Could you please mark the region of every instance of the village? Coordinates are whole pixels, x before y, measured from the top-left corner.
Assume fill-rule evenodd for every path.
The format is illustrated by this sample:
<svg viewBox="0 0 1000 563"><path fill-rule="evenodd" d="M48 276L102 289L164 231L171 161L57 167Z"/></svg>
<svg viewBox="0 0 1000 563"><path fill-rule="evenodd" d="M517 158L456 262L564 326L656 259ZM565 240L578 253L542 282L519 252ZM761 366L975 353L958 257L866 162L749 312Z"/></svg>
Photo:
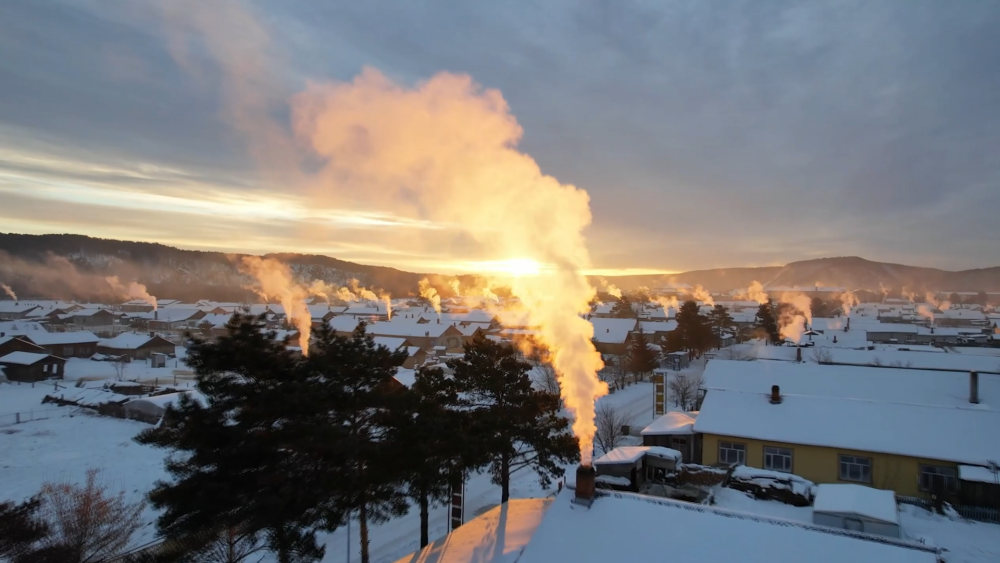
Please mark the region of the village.
<svg viewBox="0 0 1000 563"><path fill-rule="evenodd" d="M487 545L499 555L525 552L523 561L552 561L551 551L568 532L584 538L621 534L613 549L616 558L651 557L664 548L691 557L728 558L784 540L802 548L783 555L789 561L823 548L864 561L940 561L970 563L1000 558L1000 445L1000 360L998 295L965 295L967 302L946 303L953 293L862 302L838 287L770 287L713 294L681 283L633 292L601 288L586 315L605 366L598 375L611 391L597 402L593 474L566 467L566 477L545 488L527 470L513 478L511 500L498 506L489 476L473 474L457 491L451 504L432 508L432 538L441 538L420 551L409 535L414 523L408 516L375 525L372 561L480 561L475 550ZM98 467L138 500L164 475L162 455L130 440L144 427L171 424L170 415L182 397L200 398L195 371L185 362L191 338L210 341L225 336L235 315L259 316L273 337L294 353L301 351L298 331L281 304L182 302L163 298L100 304L42 300L0 300L0 450L5 451L0 477L7 498L27 497L45 482ZM418 297L385 301L329 302L318 297L305 303L312 324L349 337L361 324L376 344L401 353L395 381L408 388L423 368L444 366L478 338L516 346L533 366L532 377L538 390L560 393L557 378L533 345L538 329L514 299L458 296L434 300ZM663 546L637 539L664 525L731 536L730 543ZM348 527L324 537L329 561L337 561L359 541ZM154 509L146 508L130 547L142 550L157 544ZM582 552L611 548L584 539L573 546ZM702 339L689 325L692 311L701 321ZM773 311L774 335L769 333L765 311ZM595 513L580 521L580 505Z"/></svg>

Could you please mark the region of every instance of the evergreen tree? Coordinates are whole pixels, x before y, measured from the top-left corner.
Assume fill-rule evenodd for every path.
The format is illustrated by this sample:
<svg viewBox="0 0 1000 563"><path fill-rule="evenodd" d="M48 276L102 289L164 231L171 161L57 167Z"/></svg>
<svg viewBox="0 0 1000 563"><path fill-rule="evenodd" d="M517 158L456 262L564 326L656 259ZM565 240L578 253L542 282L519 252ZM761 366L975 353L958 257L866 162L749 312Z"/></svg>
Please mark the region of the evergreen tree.
<svg viewBox="0 0 1000 563"><path fill-rule="evenodd" d="M476 444L467 439L471 418L468 412L460 407L458 389L454 379L446 376L440 368L424 368L417 371L415 381L409 392L406 406L394 420L399 441L403 444L401 457L406 468L407 494L420 508L420 545L424 548L429 542L429 508L433 502L444 502L448 500L452 478L461 472L463 467L475 467L481 465L482 454Z"/></svg>
<svg viewBox="0 0 1000 563"><path fill-rule="evenodd" d="M758 309L755 320L755 326L766 334L774 345L781 342L780 334L774 314L774 306L773 301L769 299L767 303L761 304Z"/></svg>
<svg viewBox="0 0 1000 563"><path fill-rule="evenodd" d="M677 327L674 332L679 332L678 337L684 349L703 352L711 347L713 336L709 319L700 313L699 305L694 301L687 301L681 305L676 315Z"/></svg>
<svg viewBox="0 0 1000 563"><path fill-rule="evenodd" d="M369 525L382 523L409 510L405 492L406 468L399 461L404 446L398 434L392 431L400 426L397 417L406 410L407 391L394 377L398 368L407 358L404 350L393 351L375 344L372 336L366 334L364 323L360 323L350 338L340 336L327 326L318 329L308 357L305 361L308 371L324 381L319 403L330 405L327 424L338 431L339 443L323 451L323 463L342 470L332 471L328 477L332 493L328 507L332 523L337 523L345 510L348 516L358 515L361 542L361 563L369 563ZM347 465L338 464L341 458Z"/></svg>
<svg viewBox="0 0 1000 563"><path fill-rule="evenodd" d="M265 330L264 317L235 315L228 325L229 334L213 342L194 340L187 361L197 373L197 388L207 399L204 404L185 396L170 414L177 423L144 431L135 439L139 442L173 450L183 455L167 457L166 467L174 482L159 482L149 496L154 506L163 510L157 524L162 535L188 541L209 537L214 530L239 529L251 533L260 532L280 563L320 560L324 550L315 544L315 532L320 529L327 468L311 462L306 455L314 442L327 443L339 429L317 424L317 415L310 410L315 392L299 360L274 340L274 333Z"/></svg>
<svg viewBox="0 0 1000 563"><path fill-rule="evenodd" d="M727 331L734 326L734 322L726 307L722 305L715 305L709 316L716 347L720 347L721 343L722 333Z"/></svg>
<svg viewBox="0 0 1000 563"><path fill-rule="evenodd" d="M625 295L621 295L623 296L615 303L610 312L610 316L616 318L637 318L637 314L633 307L632 301Z"/></svg>
<svg viewBox="0 0 1000 563"><path fill-rule="evenodd" d="M37 496L20 503L9 502L0 502L0 560L20 561L22 557L30 559L35 552L36 545L48 535L49 529L47 525L38 515L40 500Z"/></svg>
<svg viewBox="0 0 1000 563"><path fill-rule="evenodd" d="M655 350L651 349L643 331L641 329L633 334L628 355L628 370L635 374L644 374L649 373L658 366L658 356Z"/></svg>
<svg viewBox="0 0 1000 563"><path fill-rule="evenodd" d="M466 345L464 357L448 361L459 390L465 398L464 408L469 409L471 418L469 442L479 444L488 452L488 464L494 483L502 486L501 502L507 502L510 495L510 474L526 466L535 470L543 487L549 486L551 479L561 477L565 471L560 465L578 460L578 441L568 430L569 422L559 414L559 397L543 391L534 390L528 372L532 366L520 359L519 353L511 346L489 340L481 335Z"/></svg>
<svg viewBox="0 0 1000 563"><path fill-rule="evenodd" d="M956 292L954 292L949 295L948 301L953 305L962 305L962 297Z"/></svg>

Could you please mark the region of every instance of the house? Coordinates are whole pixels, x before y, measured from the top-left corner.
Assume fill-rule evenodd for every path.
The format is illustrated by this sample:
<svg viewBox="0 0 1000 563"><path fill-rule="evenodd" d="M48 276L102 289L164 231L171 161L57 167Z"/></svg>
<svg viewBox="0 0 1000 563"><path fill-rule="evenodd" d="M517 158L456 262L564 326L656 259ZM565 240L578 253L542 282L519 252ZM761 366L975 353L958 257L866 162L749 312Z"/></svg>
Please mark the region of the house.
<svg viewBox="0 0 1000 563"><path fill-rule="evenodd" d="M651 424L641 431L644 446L658 446L672 449L681 453L683 463L701 463L701 436L694 431L694 424L698 413L669 412L654 420Z"/></svg>
<svg viewBox="0 0 1000 563"><path fill-rule="evenodd" d="M616 448L593 461L597 482L604 482L617 488L626 488L630 490L637 491L648 481L659 478L663 478L666 474L673 471L682 458L681 452L668 448L656 446L622 446Z"/></svg>
<svg viewBox="0 0 1000 563"><path fill-rule="evenodd" d="M52 378L64 379L66 359L47 354L18 351L9 353L0 358L0 364L8 380L12 381L33 382Z"/></svg>
<svg viewBox="0 0 1000 563"><path fill-rule="evenodd" d="M135 316L138 322L133 324L139 328L144 327L149 330L174 331L197 328L199 321L207 315L205 311L195 308L168 307L159 309L150 313L143 313Z"/></svg>
<svg viewBox="0 0 1000 563"><path fill-rule="evenodd" d="M1000 427L1000 412L978 408L977 403L960 406L877 401L872 398L848 398L840 396L784 394L777 385L767 392L709 389L693 428L703 436L703 464L739 464L776 471L793 473L816 483L856 483L894 491L899 495L928 498L936 492L952 497L960 493L959 465L987 467L991 460L1000 458L1000 441L995 440ZM847 391L849 382L841 383Z"/></svg>
<svg viewBox="0 0 1000 563"><path fill-rule="evenodd" d="M8 300L2 300L0 303L0 320L17 320L26 318L32 311L39 309L38 305L31 304Z"/></svg>
<svg viewBox="0 0 1000 563"><path fill-rule="evenodd" d="M82 358L88 358L97 353L97 345L100 339L93 333L88 331L74 331L70 332L56 332L34 333L27 337L34 343L42 347L50 354L65 358L73 357Z"/></svg>
<svg viewBox="0 0 1000 563"><path fill-rule="evenodd" d="M658 345L662 343L669 333L677 328L677 323L674 319L669 321L639 321L639 327L644 334L647 341Z"/></svg>
<svg viewBox="0 0 1000 563"><path fill-rule="evenodd" d="M148 333L128 332L109 339L101 340L98 344L98 353L117 356L126 355L134 360L147 359L154 353L173 355L176 350L175 344L152 332Z"/></svg>
<svg viewBox="0 0 1000 563"><path fill-rule="evenodd" d="M843 563L938 563L938 548L918 543L886 537L876 538L863 534L669 499L647 497L626 493L599 493L585 509L567 489L553 498L539 499L512 499L466 522L445 537L433 542L419 551L395 561L399 563L548 563L556 562L593 563L688 561L759 563ZM577 478L576 492L583 487Z"/></svg>
<svg viewBox="0 0 1000 563"><path fill-rule="evenodd" d="M631 333L638 329L639 321L633 318L591 318L590 321L593 326L594 332L593 340L597 351L603 354L624 355L627 351L632 338Z"/></svg>
<svg viewBox="0 0 1000 563"><path fill-rule="evenodd" d="M853 484L822 484L817 487L813 507L813 523L820 525L897 538L901 537L900 523L895 494L891 491Z"/></svg>
<svg viewBox="0 0 1000 563"><path fill-rule="evenodd" d="M108 309L98 308L82 308L58 317L63 324L72 325L79 327L86 327L92 330L110 330L116 323L117 315Z"/></svg>
<svg viewBox="0 0 1000 563"><path fill-rule="evenodd" d="M26 336L16 335L5 335L0 332L0 356L6 355L12 352L27 352L39 354L43 354L48 353L45 349L32 342L30 338Z"/></svg>
<svg viewBox="0 0 1000 563"><path fill-rule="evenodd" d="M464 335L455 326L434 323L424 324L413 322L376 322L366 326L367 333L376 336L403 337L410 341L413 345L429 351L439 347L452 351L461 351L464 343Z"/></svg>
<svg viewBox="0 0 1000 563"><path fill-rule="evenodd" d="M407 357L401 367L405 369L413 369L418 365L423 364L426 360L427 355L426 351L417 346L414 346L407 338L378 336L373 339L376 345L384 346L393 351L403 349L407 352Z"/></svg>
<svg viewBox="0 0 1000 563"><path fill-rule="evenodd" d="M120 306L120 310L123 312L139 313L150 312L156 309L156 306L146 300L140 299L136 299L134 300L126 301Z"/></svg>

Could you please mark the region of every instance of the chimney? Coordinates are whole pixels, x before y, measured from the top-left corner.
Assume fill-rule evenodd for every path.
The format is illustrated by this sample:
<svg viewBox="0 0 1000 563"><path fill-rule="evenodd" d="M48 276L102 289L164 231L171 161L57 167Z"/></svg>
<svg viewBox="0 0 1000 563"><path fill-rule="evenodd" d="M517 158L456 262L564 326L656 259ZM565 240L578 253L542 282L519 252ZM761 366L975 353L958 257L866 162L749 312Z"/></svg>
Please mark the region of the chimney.
<svg viewBox="0 0 1000 563"><path fill-rule="evenodd" d="M780 387L777 385L773 385L771 389L771 393L770 402L772 404L780 404L782 401L780 391Z"/></svg>
<svg viewBox="0 0 1000 563"><path fill-rule="evenodd" d="M154 311L154 320L158 320L158 311Z"/></svg>
<svg viewBox="0 0 1000 563"><path fill-rule="evenodd" d="M802 362L802 355L801 348L797 346L796 351L796 361L798 362Z"/></svg>
<svg viewBox="0 0 1000 563"><path fill-rule="evenodd" d="M970 387L969 402L973 404L979 404L978 389L978 371L970 371L969 376L969 383Z"/></svg>
<svg viewBox="0 0 1000 563"><path fill-rule="evenodd" d="M590 507L593 501L596 485L596 469L592 466L579 465L576 471L576 485L574 502Z"/></svg>
<svg viewBox="0 0 1000 563"><path fill-rule="evenodd" d="M930 329L930 333L933 334L935 333L934 326L931 326Z"/></svg>
<svg viewBox="0 0 1000 563"><path fill-rule="evenodd" d="M610 330L608 327L606 330L606 333L609 333L610 331Z"/></svg>
<svg viewBox="0 0 1000 563"><path fill-rule="evenodd" d="M155 336L155 333L152 331L149 332L149 337L151 338Z"/></svg>

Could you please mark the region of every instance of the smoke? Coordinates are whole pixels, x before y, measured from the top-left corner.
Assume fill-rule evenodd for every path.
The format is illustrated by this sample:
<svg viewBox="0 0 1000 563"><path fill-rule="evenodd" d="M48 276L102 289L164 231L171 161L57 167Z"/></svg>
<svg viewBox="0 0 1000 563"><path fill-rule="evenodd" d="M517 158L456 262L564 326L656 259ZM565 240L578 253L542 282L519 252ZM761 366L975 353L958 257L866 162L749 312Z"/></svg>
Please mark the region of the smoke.
<svg viewBox="0 0 1000 563"><path fill-rule="evenodd" d="M811 300L807 295L800 293L784 293L780 299L780 303L787 306L779 307L780 312L778 322L780 335L784 338L799 344L808 326L812 324Z"/></svg>
<svg viewBox="0 0 1000 563"><path fill-rule="evenodd" d="M710 293L706 290L700 285L696 285L694 289L686 292L697 300L702 302L703 304L714 307L715 303L713 298Z"/></svg>
<svg viewBox="0 0 1000 563"><path fill-rule="evenodd" d="M888 295L891 289L885 286L884 286L882 282L880 280L879 285L879 290L881 294L883 303Z"/></svg>
<svg viewBox="0 0 1000 563"><path fill-rule="evenodd" d="M664 313L669 316L669 309L673 308L675 311L679 309L679 303L677 297L672 295L673 296L665 297L659 296L655 298L656 302L660 304L664 309Z"/></svg>
<svg viewBox="0 0 1000 563"><path fill-rule="evenodd" d="M451 289L455 296L461 296L460 286L460 282L457 278L448 282Z"/></svg>
<svg viewBox="0 0 1000 563"><path fill-rule="evenodd" d="M158 308L156 298L148 293L146 286L135 282L130 282L126 285L121 283L117 276L105 277L105 280L116 294L121 295L127 300L132 300L137 299L142 300L152 305L154 312Z"/></svg>
<svg viewBox="0 0 1000 563"><path fill-rule="evenodd" d="M927 292L925 296L926 301L942 312L951 308L951 304L950 301L944 300L939 301L933 293Z"/></svg>
<svg viewBox="0 0 1000 563"><path fill-rule="evenodd" d="M950 309L951 303L946 300L939 301L934 294L930 292L925 292L925 298L926 304L921 304L917 306L917 314L925 318L930 322L933 323L935 319L935 311L944 311Z"/></svg>
<svg viewBox="0 0 1000 563"><path fill-rule="evenodd" d="M751 300L755 301L759 304L766 304L768 301L768 296L760 282L755 280L749 285L747 292L747 297Z"/></svg>
<svg viewBox="0 0 1000 563"><path fill-rule="evenodd" d="M591 264L582 233L590 222L589 197L584 191L543 174L532 158L516 149L523 132L499 91L482 88L465 75L441 73L411 89L396 84L370 67L349 83L315 84L292 100L293 127L300 141L312 147L323 164L318 174L318 193L332 201L348 196L368 207L391 211L394 215L416 217L446 225L476 242L482 252L511 265L511 293L518 297L539 330L539 342L547 348L560 381L562 398L574 415L573 429L580 442L582 463L591 463L596 399L607 393L607 386L595 375L603 365L591 342L592 326L582 316L595 293L581 272ZM543 265L535 272L518 266L529 262Z"/></svg>
<svg viewBox="0 0 1000 563"><path fill-rule="evenodd" d="M308 289L308 294L324 298L328 303L332 303L334 299L347 302L357 301L357 297L347 288L330 285L321 280L314 280L310 285Z"/></svg>
<svg viewBox="0 0 1000 563"><path fill-rule="evenodd" d="M932 309L926 304L919 304L917 307L917 314L922 317L933 323L935 319L935 315Z"/></svg>
<svg viewBox="0 0 1000 563"><path fill-rule="evenodd" d="M156 308L156 298L148 293L146 285L134 282L122 283L117 276L108 276L80 271L74 264L64 257L48 254L40 261L27 261L0 251L0 270L8 279L17 276L26 280L25 284L34 292L41 296L94 300L102 302L125 301L136 299L144 299ZM5 292L14 298L14 292L8 286L3 286Z"/></svg>
<svg viewBox="0 0 1000 563"><path fill-rule="evenodd" d="M0 289L1 289L14 300L17 301L17 296L11 287L5 284L0 284Z"/></svg>
<svg viewBox="0 0 1000 563"><path fill-rule="evenodd" d="M420 296L427 300L432 306L440 319L441 314L441 300L440 296L435 288L431 286L427 278L423 278L418 283Z"/></svg>
<svg viewBox="0 0 1000 563"><path fill-rule="evenodd" d="M263 258L256 256L243 256L241 263L241 270L250 275L257 281L261 294L267 297L273 296L277 298L284 309L287 320L296 327L299 332L299 345L304 355L308 355L311 329L311 316L305 304L305 300L310 293L307 289L294 281L288 266L272 258Z"/></svg>
<svg viewBox="0 0 1000 563"><path fill-rule="evenodd" d="M839 297L845 316L850 316L853 308L860 304L859 298L851 291L847 291L840 294Z"/></svg>
<svg viewBox="0 0 1000 563"><path fill-rule="evenodd" d="M610 284L606 279L600 277L601 288L607 293L619 299L623 298L622 297L622 292L614 284Z"/></svg>

